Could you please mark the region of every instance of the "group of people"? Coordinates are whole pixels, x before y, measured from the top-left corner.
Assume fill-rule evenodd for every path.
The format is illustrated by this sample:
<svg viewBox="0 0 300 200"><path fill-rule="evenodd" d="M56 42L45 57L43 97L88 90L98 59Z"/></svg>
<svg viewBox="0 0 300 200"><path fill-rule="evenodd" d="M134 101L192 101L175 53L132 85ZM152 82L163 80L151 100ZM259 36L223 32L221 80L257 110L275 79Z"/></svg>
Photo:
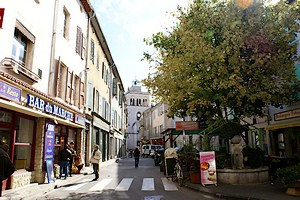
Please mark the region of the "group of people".
<svg viewBox="0 0 300 200"><path fill-rule="evenodd" d="M2 195L2 181L6 180L7 179L15 172L15 168L8 154L8 149L9 149L7 144L4 144L0 139L0 198Z"/></svg>
<svg viewBox="0 0 300 200"><path fill-rule="evenodd" d="M62 178L62 174L65 174L64 179L66 179L69 174L70 178L72 175L72 168L74 163L74 159L77 155L75 150L74 149L74 142L70 142L70 144L67 144L65 148L60 152L60 174L58 178Z"/></svg>

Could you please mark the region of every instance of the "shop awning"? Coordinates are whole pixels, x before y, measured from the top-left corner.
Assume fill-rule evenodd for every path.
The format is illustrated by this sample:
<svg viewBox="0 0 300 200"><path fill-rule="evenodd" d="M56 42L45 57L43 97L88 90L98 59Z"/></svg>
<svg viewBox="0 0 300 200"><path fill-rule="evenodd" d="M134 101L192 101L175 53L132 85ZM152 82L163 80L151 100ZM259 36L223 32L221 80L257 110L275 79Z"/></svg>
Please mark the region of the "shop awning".
<svg viewBox="0 0 300 200"><path fill-rule="evenodd" d="M284 122L273 124L271 124L264 129L266 130L274 130L283 129L285 128L296 127L300 126L300 120L296 121L292 121L283 123Z"/></svg>
<svg viewBox="0 0 300 200"><path fill-rule="evenodd" d="M0 107L4 108L18 112L28 115L36 117L42 117L51 119L58 122L60 124L66 125L77 128L84 128L86 127L72 122L71 122L68 120L56 117L55 116L44 113L42 111L34 110L35 109L25 107L17 103L1 99L0 100Z"/></svg>

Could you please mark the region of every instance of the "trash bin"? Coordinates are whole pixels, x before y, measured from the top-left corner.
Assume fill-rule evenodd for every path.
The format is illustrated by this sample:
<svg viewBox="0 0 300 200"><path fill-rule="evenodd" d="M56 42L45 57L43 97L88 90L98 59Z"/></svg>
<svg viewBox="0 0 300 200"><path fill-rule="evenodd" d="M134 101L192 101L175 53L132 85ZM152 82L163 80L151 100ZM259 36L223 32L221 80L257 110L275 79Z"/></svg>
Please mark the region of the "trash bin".
<svg viewBox="0 0 300 200"><path fill-rule="evenodd" d="M165 160L165 165L166 173L166 177L170 177L172 176L174 172L174 168L176 164L176 160L178 156L177 155L176 149L172 148L168 148L167 151L166 149L164 154Z"/></svg>

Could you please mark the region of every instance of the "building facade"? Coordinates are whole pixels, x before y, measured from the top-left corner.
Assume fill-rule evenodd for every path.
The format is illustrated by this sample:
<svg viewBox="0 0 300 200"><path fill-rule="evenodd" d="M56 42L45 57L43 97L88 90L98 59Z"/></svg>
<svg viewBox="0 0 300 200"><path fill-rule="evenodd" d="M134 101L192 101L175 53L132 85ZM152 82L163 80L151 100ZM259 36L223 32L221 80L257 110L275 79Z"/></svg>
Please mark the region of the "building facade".
<svg viewBox="0 0 300 200"><path fill-rule="evenodd" d="M150 100L150 94L147 92L142 91L142 87L139 82L135 80L132 85L125 94L126 98L128 117L127 116L126 141L126 147L129 149L133 149L137 146L141 146L141 138L139 132L140 134L141 127L140 120L142 116L142 113L146 110L151 107Z"/></svg>
<svg viewBox="0 0 300 200"><path fill-rule="evenodd" d="M4 181L4 189L17 188L34 182L41 183L55 181L55 167L60 165L59 153L69 142L74 142L76 152L83 155L88 166L92 148L94 143L102 145L103 162L118 155L123 142L126 120L124 91L121 79L116 68L112 69L113 60L103 34L96 30L101 30L91 5L87 0L77 0L71 3L66 0L46 1L34 0L30 1L14 0L2 0L0 4L0 40L1 44L0 53L0 139L10 147L8 152L17 170L8 180ZM117 95L112 91L114 78L118 88ZM113 123L111 114L112 104L114 112Z"/></svg>

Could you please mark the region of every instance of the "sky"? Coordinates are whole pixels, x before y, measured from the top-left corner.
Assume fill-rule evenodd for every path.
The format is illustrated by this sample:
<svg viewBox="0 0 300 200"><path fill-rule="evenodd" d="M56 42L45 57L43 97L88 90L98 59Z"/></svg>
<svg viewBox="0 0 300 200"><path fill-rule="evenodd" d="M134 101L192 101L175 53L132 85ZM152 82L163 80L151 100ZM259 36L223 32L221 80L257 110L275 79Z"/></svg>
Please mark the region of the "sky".
<svg viewBox="0 0 300 200"><path fill-rule="evenodd" d="M126 92L130 86L131 88L133 80L137 80L139 81L147 77L149 70L149 64L145 61L140 61L143 57L143 52L150 50L143 41L144 38L150 38L152 34L162 31L164 31L172 25L174 21L170 13L177 10L177 6L186 7L188 6L188 0L90 0L93 7L105 37L111 53L123 83L124 89Z"/></svg>

